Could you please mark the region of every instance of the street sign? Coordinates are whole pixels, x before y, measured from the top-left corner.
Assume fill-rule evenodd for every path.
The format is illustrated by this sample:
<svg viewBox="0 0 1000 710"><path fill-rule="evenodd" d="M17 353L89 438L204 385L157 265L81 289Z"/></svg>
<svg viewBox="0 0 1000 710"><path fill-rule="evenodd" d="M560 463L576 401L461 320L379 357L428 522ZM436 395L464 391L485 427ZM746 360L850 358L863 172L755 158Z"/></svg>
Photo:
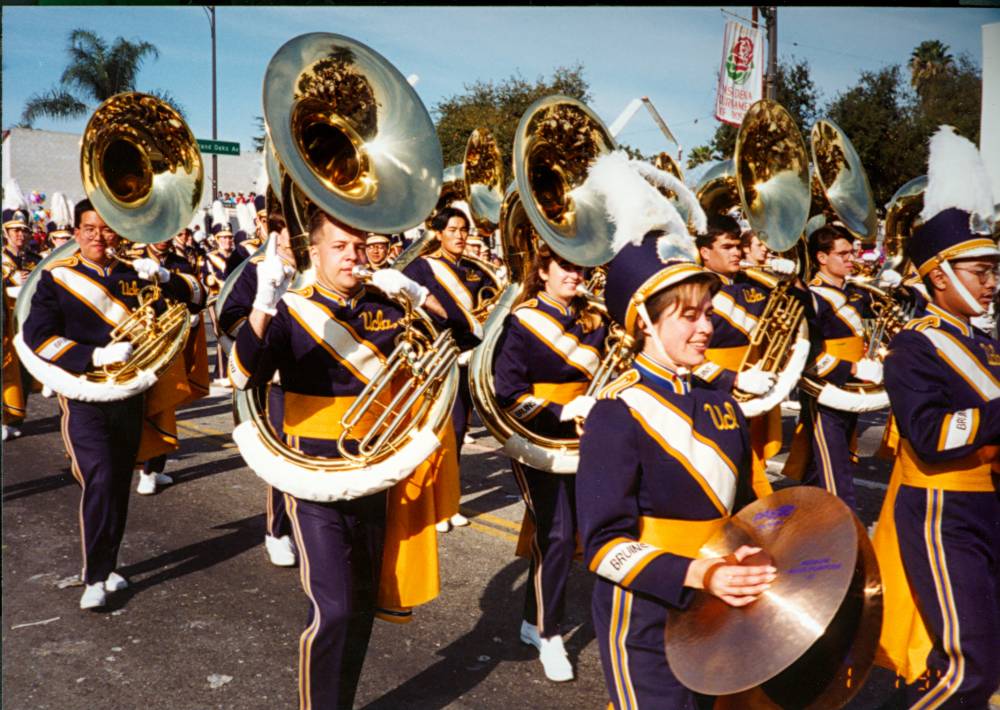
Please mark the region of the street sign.
<svg viewBox="0 0 1000 710"><path fill-rule="evenodd" d="M201 153L225 155L240 155L240 147L238 142L232 142L212 140L196 139Z"/></svg>

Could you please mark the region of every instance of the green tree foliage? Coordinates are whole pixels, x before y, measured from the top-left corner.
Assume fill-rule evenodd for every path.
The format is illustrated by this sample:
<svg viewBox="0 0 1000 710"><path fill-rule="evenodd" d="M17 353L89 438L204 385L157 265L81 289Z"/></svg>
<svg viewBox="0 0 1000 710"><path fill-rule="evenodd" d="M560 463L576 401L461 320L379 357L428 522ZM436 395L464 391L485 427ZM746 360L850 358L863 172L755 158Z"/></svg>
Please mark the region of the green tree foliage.
<svg viewBox="0 0 1000 710"><path fill-rule="evenodd" d="M795 120L800 129L808 130L816 118L818 110L819 93L811 76L810 66L806 60L779 61L776 70L776 100L786 108ZM738 126L720 122L710 143L706 146L696 146L688 156L688 169L693 168L702 163L732 158L734 152Z"/></svg>
<svg viewBox="0 0 1000 710"><path fill-rule="evenodd" d="M57 86L29 97L22 115L22 123L29 127L38 118L45 116L57 119L65 119L84 115L108 98L120 92L135 90L137 77L143 63L149 57L158 58L158 50L153 44L143 41L134 42L118 37L110 44L94 32L86 29L74 29L69 33L67 48L69 60ZM177 102L165 92L153 90L148 92L166 101L183 114Z"/></svg>
<svg viewBox="0 0 1000 710"><path fill-rule="evenodd" d="M442 149L445 166L462 163L468 138L474 129L482 127L490 130L497 142L502 155L508 180L513 178L511 156L515 131L523 113L535 100L556 93L567 95L585 102L590 100L589 85L584 77L582 65L556 68L549 79L539 77L531 83L518 74L500 81L479 81L464 87L464 92L444 99L434 107L433 113L437 120L436 126Z"/></svg>

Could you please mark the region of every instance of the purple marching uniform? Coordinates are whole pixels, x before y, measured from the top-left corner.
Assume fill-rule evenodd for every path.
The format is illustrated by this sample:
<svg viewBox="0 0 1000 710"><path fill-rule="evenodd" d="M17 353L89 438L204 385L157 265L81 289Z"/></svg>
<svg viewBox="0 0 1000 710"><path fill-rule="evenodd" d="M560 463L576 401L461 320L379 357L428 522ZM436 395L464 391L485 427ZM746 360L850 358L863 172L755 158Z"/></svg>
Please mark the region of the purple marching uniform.
<svg viewBox="0 0 1000 710"><path fill-rule="evenodd" d="M908 707L986 707L1000 680L1000 499L990 465L980 455L984 447L1000 445L1000 344L932 303L922 318L911 320L892 342L885 364L885 383L901 438L892 477L898 486L893 507L881 515L893 515L899 553L908 586L933 644L926 660L927 677L906 687Z"/></svg>
<svg viewBox="0 0 1000 710"><path fill-rule="evenodd" d="M754 499L750 481L750 447L746 420L732 397L689 375L678 375L640 354L633 368L605 389L586 421L576 485L576 501L585 562L598 577L592 597L592 614L605 678L614 708L695 708L696 696L676 679L665 660L664 631L668 608L684 609L694 593L683 585L688 567L700 547L732 513Z"/></svg>
<svg viewBox="0 0 1000 710"><path fill-rule="evenodd" d="M262 254L250 259L233 285L218 317L220 331L235 340L237 331L244 323L250 313L257 289L257 268L264 258ZM272 486L268 486L266 508L266 534L276 539L292 534L291 525L287 515L284 493ZM268 389L267 408L268 420L276 433L281 434L284 415L284 402L281 386L273 382Z"/></svg>
<svg viewBox="0 0 1000 710"><path fill-rule="evenodd" d="M201 278L210 294L217 296L225 280L226 274L226 258L217 250L206 253L201 263ZM215 379L226 377L226 371L227 357L222 347L216 346L216 366ZM217 335L223 332L216 318L213 322L218 331Z"/></svg>
<svg viewBox="0 0 1000 710"><path fill-rule="evenodd" d="M130 483L140 440L143 412L142 394L119 401L94 403L59 397L62 414L63 440L72 462L71 470L82 489L80 520L84 555L82 577L86 584L102 583L115 568L126 522ZM23 333L25 342L41 359L70 373L81 374L90 368L94 349L108 345L113 326L137 306L137 293L150 283L140 279L132 268L117 261L103 268L78 255L51 263L39 278ZM160 287L165 295L197 307L203 293L191 278L172 278Z"/></svg>
<svg viewBox="0 0 1000 710"><path fill-rule="evenodd" d="M831 283L818 273L808 284L813 296L815 319L809 328L814 337L813 358L806 371L822 381L841 386L853 379L851 373L852 365L864 357L865 333L863 318L872 317L870 297L866 291L847 283L841 288ZM857 510L853 479L854 459L852 440L857 425L858 413L826 407L804 392L800 392L801 410L796 433L810 443L801 483L822 487L841 498L853 510Z"/></svg>
<svg viewBox="0 0 1000 710"><path fill-rule="evenodd" d="M722 285L713 297L713 311L711 316L713 331L709 348L706 353L707 361L696 369L699 377L727 391L733 389L740 364L750 342L750 337L757 324L758 319L765 309L771 288L745 274L741 273L731 278L717 273Z"/></svg>
<svg viewBox="0 0 1000 710"><path fill-rule="evenodd" d="M245 388L267 384L276 370L280 373L285 403L282 430L289 445L308 455L339 458L338 440L341 415L393 350L403 309L382 295L363 289L349 301L318 284L284 294L262 340L248 327L241 328L230 357L230 374L236 387ZM300 639L300 696L302 708L351 708L374 620L386 519L386 495L384 491L351 500L321 503L285 495L299 552L302 585L311 602L307 626Z"/></svg>
<svg viewBox="0 0 1000 710"><path fill-rule="evenodd" d="M515 308L509 318L497 349L494 367L494 382L498 404L535 433L557 438L576 439L576 421L561 422L559 418L563 405L584 394L601 361L607 329L600 321L593 323L542 293ZM566 585L576 548L575 476L538 470L511 459L512 469L534 529L530 550L531 558L523 619L537 627L542 639L560 635Z"/></svg>
<svg viewBox="0 0 1000 710"><path fill-rule="evenodd" d="M470 350L478 344L482 337L482 327L472 314L482 287L493 283L489 276L477 265L466 259L456 259L441 249L433 254L416 259L404 268L403 273L426 288L441 303L447 314L446 327L451 329L456 342L463 352ZM460 367L459 390L452 412L452 419L456 437L456 455L460 454L472 411L472 404L468 381L468 365L463 363Z"/></svg>

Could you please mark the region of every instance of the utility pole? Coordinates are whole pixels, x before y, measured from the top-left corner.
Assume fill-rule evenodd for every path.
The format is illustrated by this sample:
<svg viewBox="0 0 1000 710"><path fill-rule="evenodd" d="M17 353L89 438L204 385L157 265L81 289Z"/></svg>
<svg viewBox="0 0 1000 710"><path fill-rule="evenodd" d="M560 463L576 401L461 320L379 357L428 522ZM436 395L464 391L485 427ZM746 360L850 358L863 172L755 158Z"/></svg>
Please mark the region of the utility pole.
<svg viewBox="0 0 1000 710"><path fill-rule="evenodd" d="M204 8L209 21L211 38L212 73L212 137L213 141L217 140L217 112L216 53L216 23L215 6L209 6ZM218 197L218 154L212 153L212 197L213 203Z"/></svg>
<svg viewBox="0 0 1000 710"><path fill-rule="evenodd" d="M762 6L760 12L766 20L767 28L767 38L768 52L765 93L766 98L773 100L776 98L776 77L777 55L777 6ZM755 5L753 16L755 21L757 9Z"/></svg>

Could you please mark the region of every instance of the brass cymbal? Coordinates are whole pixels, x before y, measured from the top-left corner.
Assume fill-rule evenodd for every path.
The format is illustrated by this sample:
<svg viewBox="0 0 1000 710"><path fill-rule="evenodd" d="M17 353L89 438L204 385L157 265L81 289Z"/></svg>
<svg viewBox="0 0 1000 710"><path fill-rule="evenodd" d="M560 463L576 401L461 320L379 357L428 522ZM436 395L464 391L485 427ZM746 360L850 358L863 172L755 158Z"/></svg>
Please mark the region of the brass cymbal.
<svg viewBox="0 0 1000 710"><path fill-rule="evenodd" d="M864 528L843 501L819 488L802 486L784 489L750 505L731 518L723 529L700 549L703 557L726 556L744 544L760 547L771 556L778 573L770 589L748 607L734 608L706 592L697 592L687 610L670 612L665 632L666 655L672 671L688 689L712 695L729 695L754 689L741 697L740 707L838 707L856 692L870 668L881 627L881 587L878 568ZM819 676L800 672L803 667L820 670ZM845 674L852 682L835 689ZM840 669L846 655L853 667Z"/></svg>

